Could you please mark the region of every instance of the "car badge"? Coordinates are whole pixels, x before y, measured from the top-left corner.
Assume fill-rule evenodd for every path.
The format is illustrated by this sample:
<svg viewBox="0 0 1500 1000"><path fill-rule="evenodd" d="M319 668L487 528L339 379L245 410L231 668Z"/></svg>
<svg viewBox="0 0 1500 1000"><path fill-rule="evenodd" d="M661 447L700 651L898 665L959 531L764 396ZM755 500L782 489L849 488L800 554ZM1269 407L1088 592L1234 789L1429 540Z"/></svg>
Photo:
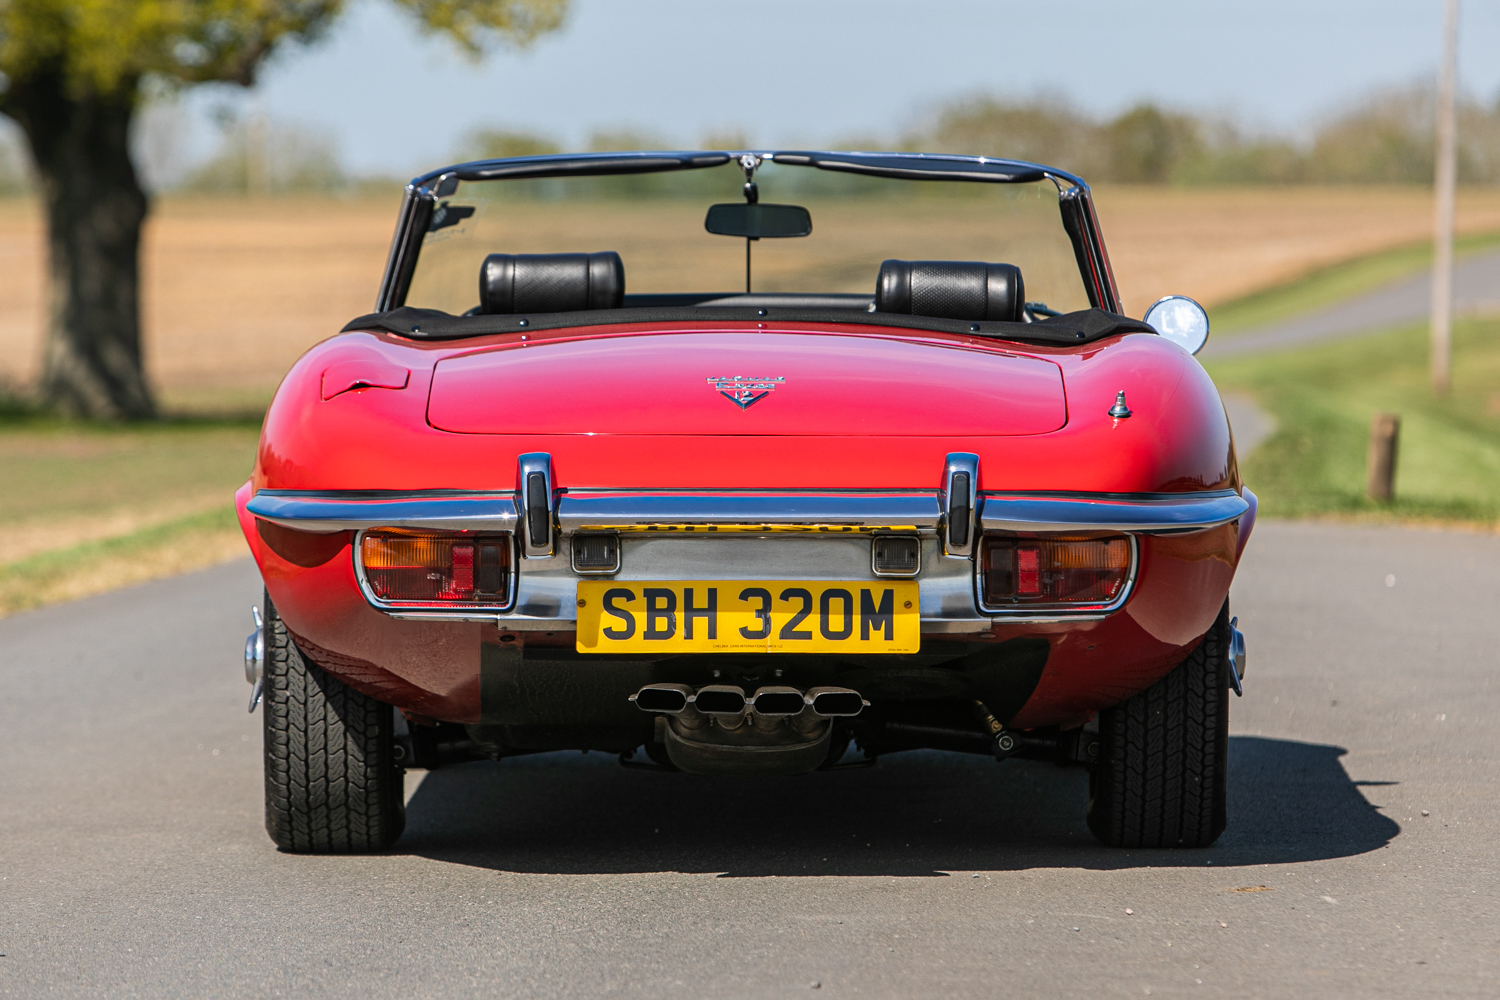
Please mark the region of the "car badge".
<svg viewBox="0 0 1500 1000"><path fill-rule="evenodd" d="M731 376L733 377L709 377L705 380L723 396L738 405L743 411L775 389L782 386L785 381L784 377L765 377Z"/></svg>

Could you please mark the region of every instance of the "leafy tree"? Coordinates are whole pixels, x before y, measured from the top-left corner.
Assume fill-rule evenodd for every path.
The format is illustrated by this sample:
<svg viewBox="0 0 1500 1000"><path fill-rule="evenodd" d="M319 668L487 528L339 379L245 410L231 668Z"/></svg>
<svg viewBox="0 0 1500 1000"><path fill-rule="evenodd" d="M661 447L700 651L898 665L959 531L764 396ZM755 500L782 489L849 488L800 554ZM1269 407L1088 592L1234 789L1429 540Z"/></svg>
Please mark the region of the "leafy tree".
<svg viewBox="0 0 1500 1000"><path fill-rule="evenodd" d="M192 171L181 183L182 188L190 191L262 194L291 191L330 191L349 187L349 181L342 170L335 142L323 133L294 126L274 126L263 117L257 116L233 123L225 128L220 149L216 155Z"/></svg>
<svg viewBox="0 0 1500 1000"><path fill-rule="evenodd" d="M142 368L139 319L139 241L149 204L130 155L129 132L147 80L181 86L216 81L252 86L264 61L285 44L313 41L323 35L347 6L346 0L0 0L0 112L16 121L27 137L47 222L49 261L48 315L41 392L44 401L63 412L92 417L150 417L155 405ZM476 57L498 41L523 43L560 25L568 0L392 0L416 16L425 29L448 36L465 52Z"/></svg>
<svg viewBox="0 0 1500 1000"><path fill-rule="evenodd" d="M982 96L957 101L940 108L927 134L908 138L907 146L931 151L983 155L1042 163L1083 175L1086 179L1099 177L1104 166L1097 124L1062 100L1044 98L1025 101L1010 101Z"/></svg>
<svg viewBox="0 0 1500 1000"><path fill-rule="evenodd" d="M1104 137L1110 152L1110 175L1112 179L1129 183L1165 183L1172 179L1175 167L1199 148L1198 123L1190 116L1165 112L1151 104L1140 104L1120 115L1104 127Z"/></svg>
<svg viewBox="0 0 1500 1000"><path fill-rule="evenodd" d="M461 155L468 159L484 159L553 154L561 152L561 147L550 138L529 133L503 130L483 129L472 133L462 149Z"/></svg>

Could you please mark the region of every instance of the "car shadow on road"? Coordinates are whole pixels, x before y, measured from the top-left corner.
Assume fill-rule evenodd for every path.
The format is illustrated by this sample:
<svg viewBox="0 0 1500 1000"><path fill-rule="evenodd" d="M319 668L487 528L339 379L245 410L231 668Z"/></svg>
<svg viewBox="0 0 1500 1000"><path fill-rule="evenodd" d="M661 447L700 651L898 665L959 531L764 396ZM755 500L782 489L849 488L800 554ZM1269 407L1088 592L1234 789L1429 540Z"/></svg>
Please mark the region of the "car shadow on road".
<svg viewBox="0 0 1500 1000"><path fill-rule="evenodd" d="M876 767L781 778L721 779L621 768L612 756L557 753L456 766L429 774L409 802L407 831L394 851L448 862L521 873L580 874L676 871L718 873L725 877L858 875L941 878L945 873L1059 867L1098 869L1256 865L1346 857L1381 848L1401 829L1368 802L1340 765L1343 747L1246 736L1231 738L1229 828L1208 850L1113 850L1097 844L1082 821L1089 779L1083 770L930 751L885 756Z"/></svg>

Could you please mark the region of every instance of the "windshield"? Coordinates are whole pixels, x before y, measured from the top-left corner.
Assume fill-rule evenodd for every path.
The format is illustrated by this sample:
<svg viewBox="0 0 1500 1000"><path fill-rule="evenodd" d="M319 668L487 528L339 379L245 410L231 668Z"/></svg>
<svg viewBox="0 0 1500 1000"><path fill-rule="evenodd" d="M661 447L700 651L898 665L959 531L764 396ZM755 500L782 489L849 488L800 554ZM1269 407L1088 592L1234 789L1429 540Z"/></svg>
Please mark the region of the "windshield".
<svg viewBox="0 0 1500 1000"><path fill-rule="evenodd" d="M803 237L747 239L707 232L704 218L713 203L744 203L745 174L736 161L721 166L653 174L461 182L437 203L404 304L459 315L477 310L480 267L488 255L614 251L622 256L628 295L684 293L732 295L747 291L747 244L749 249L749 290L760 293L873 294L881 262L886 259L1003 262L1020 268L1028 302L1038 304L1035 313L1075 311L1090 306L1073 247L1061 220L1057 188L1050 180L1005 184L894 180L763 162L754 175L760 204L798 204L811 214L811 233Z"/></svg>

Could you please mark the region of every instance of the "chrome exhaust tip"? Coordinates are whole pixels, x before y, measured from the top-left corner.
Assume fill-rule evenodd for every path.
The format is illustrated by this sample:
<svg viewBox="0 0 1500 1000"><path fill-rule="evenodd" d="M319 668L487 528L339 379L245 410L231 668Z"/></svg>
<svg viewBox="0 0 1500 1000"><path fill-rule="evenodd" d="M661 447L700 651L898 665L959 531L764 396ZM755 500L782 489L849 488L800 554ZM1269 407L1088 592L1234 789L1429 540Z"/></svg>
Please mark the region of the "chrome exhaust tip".
<svg viewBox="0 0 1500 1000"><path fill-rule="evenodd" d="M662 683L645 686L629 698L640 710L651 713L675 715L682 713L693 699L693 691L691 687L681 684Z"/></svg>
<svg viewBox="0 0 1500 1000"><path fill-rule="evenodd" d="M748 697L741 687L732 685L709 685L696 689L686 684L658 683L644 686L628 699L644 712L666 715L681 715L691 708L702 714L716 716L741 716L749 709L754 715L768 719L797 717L810 707L814 716L828 718L858 716L869 703L855 690L838 687L817 687L805 692L790 686L763 686Z"/></svg>
<svg viewBox="0 0 1500 1000"><path fill-rule="evenodd" d="M811 706L814 713L821 717L851 717L859 715L869 704L859 693L851 689L836 687L819 687L808 690L805 699L807 704Z"/></svg>
<svg viewBox="0 0 1500 1000"><path fill-rule="evenodd" d="M765 686L758 689L748 701L757 715L769 717L783 717L799 715L807 705L803 692L796 688L787 686Z"/></svg>
<svg viewBox="0 0 1500 1000"><path fill-rule="evenodd" d="M730 716L743 714L747 705L746 695L741 687L730 685L708 685L698 689L691 701L699 712L709 715Z"/></svg>

